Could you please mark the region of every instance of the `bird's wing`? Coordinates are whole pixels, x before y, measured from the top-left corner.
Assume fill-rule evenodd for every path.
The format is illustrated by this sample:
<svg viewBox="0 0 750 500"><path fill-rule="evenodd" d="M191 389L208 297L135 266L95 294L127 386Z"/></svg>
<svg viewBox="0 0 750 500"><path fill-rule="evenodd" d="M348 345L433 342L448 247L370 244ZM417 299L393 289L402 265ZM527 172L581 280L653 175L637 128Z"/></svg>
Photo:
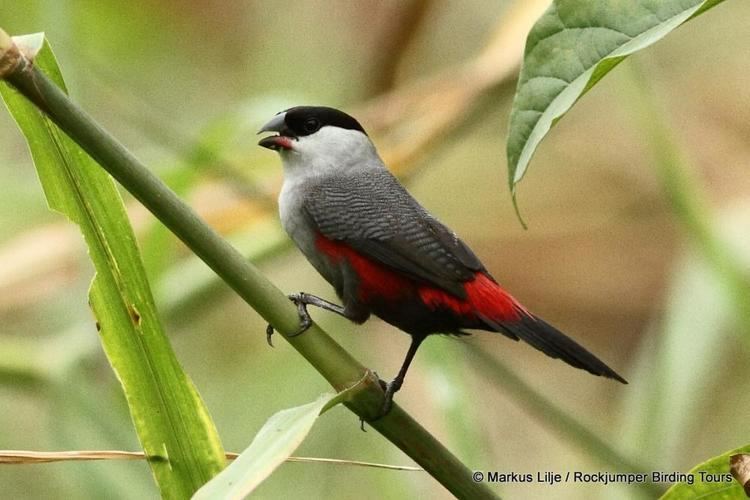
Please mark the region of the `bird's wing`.
<svg viewBox="0 0 750 500"><path fill-rule="evenodd" d="M426 212L388 171L384 170L320 181L309 193L304 207L320 232L328 239L344 242L358 252L382 264L422 282L436 286L461 298L465 298L466 293L462 284L473 278L476 272L484 269L483 265L470 249L450 230Z"/></svg>

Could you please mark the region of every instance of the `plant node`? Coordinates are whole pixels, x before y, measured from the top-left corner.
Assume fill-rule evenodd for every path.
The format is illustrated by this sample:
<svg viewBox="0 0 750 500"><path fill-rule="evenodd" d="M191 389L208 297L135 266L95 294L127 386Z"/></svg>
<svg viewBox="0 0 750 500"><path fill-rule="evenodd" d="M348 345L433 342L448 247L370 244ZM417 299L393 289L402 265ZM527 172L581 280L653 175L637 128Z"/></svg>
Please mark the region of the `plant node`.
<svg viewBox="0 0 750 500"><path fill-rule="evenodd" d="M3 79L14 73L23 59L22 55L12 38L3 30L0 27L0 78Z"/></svg>

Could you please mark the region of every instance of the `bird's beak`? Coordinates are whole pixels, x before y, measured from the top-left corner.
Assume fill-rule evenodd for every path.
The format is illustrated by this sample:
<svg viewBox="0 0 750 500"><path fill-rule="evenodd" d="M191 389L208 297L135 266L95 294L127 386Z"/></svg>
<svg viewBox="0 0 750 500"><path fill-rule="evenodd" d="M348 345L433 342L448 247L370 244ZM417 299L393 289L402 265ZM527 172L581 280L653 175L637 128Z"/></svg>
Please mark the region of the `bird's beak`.
<svg viewBox="0 0 750 500"><path fill-rule="evenodd" d="M293 149L292 148L294 136L290 134L285 122L285 114L287 113L283 112L276 115L259 130L258 134L265 132L278 132L279 135L274 135L266 137L260 140L258 144L263 147L277 151Z"/></svg>

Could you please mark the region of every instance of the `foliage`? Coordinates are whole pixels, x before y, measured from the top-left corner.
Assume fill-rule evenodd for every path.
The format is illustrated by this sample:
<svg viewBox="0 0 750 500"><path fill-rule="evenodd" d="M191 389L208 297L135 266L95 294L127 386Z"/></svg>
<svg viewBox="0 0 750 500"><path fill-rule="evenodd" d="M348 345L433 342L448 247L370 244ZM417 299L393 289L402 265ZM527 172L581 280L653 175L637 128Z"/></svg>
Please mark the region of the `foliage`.
<svg viewBox="0 0 750 500"><path fill-rule="evenodd" d="M556 0L542 18L537 22L527 38L524 60L513 104L507 149L509 182L514 194L516 184L523 178L534 151L551 128L576 102L609 72L628 56L653 44L686 22L724 0L673 0L622 2L615 0L584 2L577 0Z"/></svg>
<svg viewBox="0 0 750 500"><path fill-rule="evenodd" d="M135 428L163 496L169 498L186 498L225 466L224 452L214 425L203 402L192 383L182 370L162 329L130 225L112 179L86 154L33 105L6 83L1 83L0 90L4 100L26 137L51 209L64 214L79 226L86 240L96 272L90 291L90 302L104 349L125 393ZM49 74L62 89L65 85L53 54L42 35L31 35L16 42L33 50L35 65Z"/></svg>

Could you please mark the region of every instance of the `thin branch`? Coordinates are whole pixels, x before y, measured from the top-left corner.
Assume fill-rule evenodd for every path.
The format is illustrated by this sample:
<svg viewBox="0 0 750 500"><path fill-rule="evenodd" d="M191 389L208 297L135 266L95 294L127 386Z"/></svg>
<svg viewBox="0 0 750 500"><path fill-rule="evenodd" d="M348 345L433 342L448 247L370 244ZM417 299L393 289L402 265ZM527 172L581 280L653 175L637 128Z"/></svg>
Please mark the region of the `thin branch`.
<svg viewBox="0 0 750 500"><path fill-rule="evenodd" d="M291 456L285 461L290 462L317 463L322 463L336 465L345 465L376 468L392 470L423 472L425 470L419 467L384 464L350 460L312 457L297 457ZM237 453L228 453L227 458L231 460L237 457Z"/></svg>
<svg viewBox="0 0 750 500"><path fill-rule="evenodd" d="M145 452L133 452L117 450L90 450L47 452L20 450L0 450L0 465L12 465L33 464L57 462L117 460L146 460ZM376 468L391 470L425 472L421 467L392 465L352 460L312 457L301 457L291 456L286 459L287 462L316 463ZM240 454L232 452L226 452L226 459L235 460Z"/></svg>

